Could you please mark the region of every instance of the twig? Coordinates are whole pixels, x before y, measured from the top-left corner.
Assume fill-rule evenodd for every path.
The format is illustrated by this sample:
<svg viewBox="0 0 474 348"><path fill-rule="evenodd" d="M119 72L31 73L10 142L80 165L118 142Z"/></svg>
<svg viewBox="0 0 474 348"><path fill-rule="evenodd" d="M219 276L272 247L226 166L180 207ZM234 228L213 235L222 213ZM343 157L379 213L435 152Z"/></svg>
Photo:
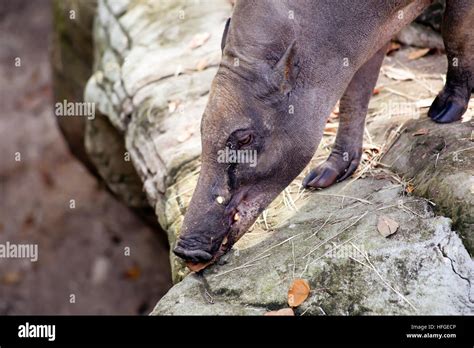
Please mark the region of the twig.
<svg viewBox="0 0 474 348"><path fill-rule="evenodd" d="M301 232L297 234L290 237L279 243L268 248L256 256L255 258L257 258L262 255L279 246L282 245L287 242L299 236L305 232ZM255 259L250 261L248 262L251 262L258 261Z"/></svg>
<svg viewBox="0 0 474 348"><path fill-rule="evenodd" d="M328 254L341 247L354 239L363 233L364 232L360 232L342 243L338 245L337 245L322 255L311 261L310 262L309 258L305 266L305 267L302 272L301 271L300 278L301 278L311 264L312 264L324 257Z"/></svg>
<svg viewBox="0 0 474 348"><path fill-rule="evenodd" d="M315 192L315 194L319 195L328 196L332 196L342 198L346 198L359 201L363 203L369 204L372 205L373 203L364 199L361 198L344 195L336 194L330 194Z"/></svg>
<svg viewBox="0 0 474 348"><path fill-rule="evenodd" d="M226 271L218 274L212 277L216 278L234 271L245 268L252 267L256 265L255 262L259 261L263 259L272 255L273 254L268 254L259 258L251 260L247 262L242 265Z"/></svg>
<svg viewBox="0 0 474 348"><path fill-rule="evenodd" d="M295 273L296 263L295 254L294 243L292 239L291 243L292 245L292 249L293 265L293 280L295 277Z"/></svg>
<svg viewBox="0 0 474 348"><path fill-rule="evenodd" d="M291 206L292 206L294 210L297 210L297 208L294 201L291 196L290 192L289 191L287 187L285 190L285 191L288 196L288 201L289 201Z"/></svg>
<svg viewBox="0 0 474 348"><path fill-rule="evenodd" d="M422 78L426 76L431 77L433 77L433 75L418 75L418 76L414 73L404 64L401 61L397 60L396 61L397 63L414 75L415 77L414 81L426 89L432 94L430 95L436 95L438 92L434 90L427 84L426 84L424 80L421 80L417 78L420 77ZM436 76L435 74L435 78L437 78Z"/></svg>
<svg viewBox="0 0 474 348"><path fill-rule="evenodd" d="M321 230L322 230L327 223L334 213L335 212L331 213L320 228L310 236L303 240L305 240L305 241L313 237Z"/></svg>
<svg viewBox="0 0 474 348"><path fill-rule="evenodd" d="M469 150L474 149L474 146L473 146L463 149L447 153L445 154L448 155L458 153Z"/></svg>
<svg viewBox="0 0 474 348"><path fill-rule="evenodd" d="M265 226L268 231L269 228L267 222L267 216L268 212L267 209L265 209L262 214L262 216Z"/></svg>
<svg viewBox="0 0 474 348"><path fill-rule="evenodd" d="M385 150L385 145L381 152L380 159L379 157L379 162L382 160L385 155L393 146L402 134L402 129L404 126L406 122L401 123L397 129L396 128L395 135L393 136L389 136L389 138L387 142L390 144L388 146ZM393 162L391 166L390 164L390 168L393 164Z"/></svg>
<svg viewBox="0 0 474 348"><path fill-rule="evenodd" d="M406 94L390 88L385 88L385 90L389 92L400 96L410 100L416 101L420 98L416 98Z"/></svg>
<svg viewBox="0 0 474 348"><path fill-rule="evenodd" d="M406 206L402 203L402 209L411 213L421 218L425 219L427 217L425 217L418 213L412 210Z"/></svg>
<svg viewBox="0 0 474 348"><path fill-rule="evenodd" d="M310 255L315 251L319 249L320 247L328 242L333 239L337 237L348 229L356 224L364 217L369 213L367 212L365 212L365 213L361 215L352 223L345 227L339 232L337 233L333 236L327 239L319 244L312 250L302 257L304 258L308 257Z"/></svg>

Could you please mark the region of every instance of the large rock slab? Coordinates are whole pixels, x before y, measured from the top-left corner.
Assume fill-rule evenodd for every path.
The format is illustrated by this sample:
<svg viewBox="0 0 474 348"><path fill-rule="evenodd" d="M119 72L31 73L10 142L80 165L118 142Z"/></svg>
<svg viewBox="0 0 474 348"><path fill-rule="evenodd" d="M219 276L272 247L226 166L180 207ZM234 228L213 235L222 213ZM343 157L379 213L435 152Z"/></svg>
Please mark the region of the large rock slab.
<svg viewBox="0 0 474 348"><path fill-rule="evenodd" d="M438 214L450 217L453 221L453 228L458 231L471 255L474 255L474 133L473 122L456 123L443 125L436 125L427 118L412 120L406 123L398 139L384 158L384 162L390 166L392 170L411 180L415 194L427 198L435 204L435 210Z"/></svg>
<svg viewBox="0 0 474 348"><path fill-rule="evenodd" d="M310 193L305 203L286 225L275 230L272 236L260 244L242 251L228 254L222 262L205 270L202 275L192 274L176 285L160 300L152 314L157 315L196 315L207 314L222 315L263 314L268 311L287 307L287 292L294 277L308 279L312 290L310 296L295 312L299 315L306 315L453 314L474 314L474 293L471 285L474 280L474 264L456 233L450 229L450 219L434 216L430 205L425 200L407 196L401 186L386 179L367 178L357 181L345 188L344 195L338 194L342 183L326 191ZM376 228L379 216L388 216L399 224L398 232L385 239Z"/></svg>
<svg viewBox="0 0 474 348"><path fill-rule="evenodd" d="M200 120L206 104L210 86L220 60L220 41L225 22L231 12L232 4L225 0L207 0L203 1L169 0L153 2L142 0L99 0L93 31L95 55L94 72L88 82L84 92L86 101L95 103L99 112L107 117L113 127L109 127L103 121L87 123L85 134L88 153L111 190L132 206L141 205L144 200L135 190L137 181L131 175L130 164L136 169L147 203L152 207L161 226L168 234L170 244L174 245L185 210L197 179L201 149L199 129ZM174 281L180 280L185 275L183 264L171 254L170 256ZM112 150L102 145L110 140L117 144ZM125 141L123 145L115 141L119 136Z"/></svg>

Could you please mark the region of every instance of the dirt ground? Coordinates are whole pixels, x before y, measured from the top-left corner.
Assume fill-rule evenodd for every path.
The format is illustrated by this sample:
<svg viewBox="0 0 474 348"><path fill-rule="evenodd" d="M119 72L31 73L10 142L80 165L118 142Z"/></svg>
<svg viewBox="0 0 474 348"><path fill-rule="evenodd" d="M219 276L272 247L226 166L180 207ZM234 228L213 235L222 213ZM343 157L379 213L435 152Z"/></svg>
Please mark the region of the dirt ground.
<svg viewBox="0 0 474 348"><path fill-rule="evenodd" d="M167 247L161 242L156 232L146 225L126 207L111 196L100 185L69 152L58 130L54 119L48 45L50 45L51 13L48 1L14 1L3 3L0 12L0 29L2 45L0 52L0 159L0 244L7 243L38 244L38 261L32 262L26 259L0 259L0 314L147 314L171 285ZM73 199L75 207L70 207Z"/></svg>

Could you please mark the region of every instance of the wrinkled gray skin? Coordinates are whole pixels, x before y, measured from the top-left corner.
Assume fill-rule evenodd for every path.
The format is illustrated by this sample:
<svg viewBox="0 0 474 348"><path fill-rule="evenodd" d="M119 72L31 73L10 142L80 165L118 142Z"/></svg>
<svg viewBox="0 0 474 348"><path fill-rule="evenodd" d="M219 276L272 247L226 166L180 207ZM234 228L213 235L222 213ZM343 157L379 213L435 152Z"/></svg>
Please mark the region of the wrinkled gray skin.
<svg viewBox="0 0 474 348"><path fill-rule="evenodd" d="M368 103L380 69L387 43L394 34L411 21L430 4L429 0L358 1L294 0L238 0L223 39L223 55L221 64L212 85L209 101L202 120L202 167L198 183L185 217L181 234L174 252L188 262L204 264L214 261L225 252L242 236L271 201L301 172L311 159L321 139L325 123L336 102L340 99L340 124L334 148L328 160L313 170L304 181L304 187L324 188L351 175L358 166L362 151L362 140ZM460 119L466 108L474 82L474 0L447 0L444 34L447 55L450 60L446 85L431 107L429 116L438 122L450 122ZM247 163L218 163L218 152L226 147L234 149L257 150L257 164L254 168ZM458 65L454 66L451 61L456 56Z"/></svg>

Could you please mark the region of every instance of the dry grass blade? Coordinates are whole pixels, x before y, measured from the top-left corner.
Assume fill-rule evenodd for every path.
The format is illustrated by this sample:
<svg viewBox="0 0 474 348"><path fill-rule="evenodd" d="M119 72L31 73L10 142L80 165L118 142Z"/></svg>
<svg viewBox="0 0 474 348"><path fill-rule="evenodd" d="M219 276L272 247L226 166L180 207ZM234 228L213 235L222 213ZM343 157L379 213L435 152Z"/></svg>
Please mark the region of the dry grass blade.
<svg viewBox="0 0 474 348"><path fill-rule="evenodd" d="M361 251L357 246L352 243L351 244L364 258L366 260L367 264L355 258L351 257L350 256L351 259L368 268L375 272L375 274L379 277L386 287L387 287L394 292L403 300L408 304L417 312L417 308L402 294L385 280L372 263L368 256L368 254Z"/></svg>
<svg viewBox="0 0 474 348"><path fill-rule="evenodd" d="M294 242L292 239L291 243L292 245L292 250L293 266L293 278L295 278L296 261L295 254Z"/></svg>
<svg viewBox="0 0 474 348"><path fill-rule="evenodd" d="M430 50L430 48L420 48L422 49L417 49L409 53L408 58L410 60L415 60L420 58L426 55Z"/></svg>
<svg viewBox="0 0 474 348"><path fill-rule="evenodd" d="M304 274L307 270L309 266L310 265L321 259L334 251L350 242L354 239L362 234L364 232L360 232L355 235L342 243L332 248L322 255L316 258L311 261L310 262L309 258L305 266L305 267L302 272L301 271L300 277L303 277Z"/></svg>
<svg viewBox="0 0 474 348"><path fill-rule="evenodd" d="M357 217L356 220L345 227L339 232L337 233L333 236L329 238L328 238L319 244L313 249L305 255L302 257L305 258L309 256L314 252L324 245L328 242L337 237L347 230L348 229L356 224L364 217L369 213L367 212L365 212L365 213Z"/></svg>
<svg viewBox="0 0 474 348"><path fill-rule="evenodd" d="M315 194L325 196L330 196L337 197L345 199L350 199L358 201L363 203L372 205L373 203L367 200L361 198L350 196L338 194L329 194L317 192L315 192Z"/></svg>
<svg viewBox="0 0 474 348"><path fill-rule="evenodd" d="M324 228L332 216L333 216L334 212L332 213L328 216L328 217L316 232L315 232L311 235L305 239L305 241L313 237L320 231Z"/></svg>
<svg viewBox="0 0 474 348"><path fill-rule="evenodd" d="M245 263L240 266L234 268L215 275L211 277L215 278L219 277L234 271L246 268L255 266L257 262L261 260L270 256L272 255L270 254L268 254L261 257L253 259Z"/></svg>

